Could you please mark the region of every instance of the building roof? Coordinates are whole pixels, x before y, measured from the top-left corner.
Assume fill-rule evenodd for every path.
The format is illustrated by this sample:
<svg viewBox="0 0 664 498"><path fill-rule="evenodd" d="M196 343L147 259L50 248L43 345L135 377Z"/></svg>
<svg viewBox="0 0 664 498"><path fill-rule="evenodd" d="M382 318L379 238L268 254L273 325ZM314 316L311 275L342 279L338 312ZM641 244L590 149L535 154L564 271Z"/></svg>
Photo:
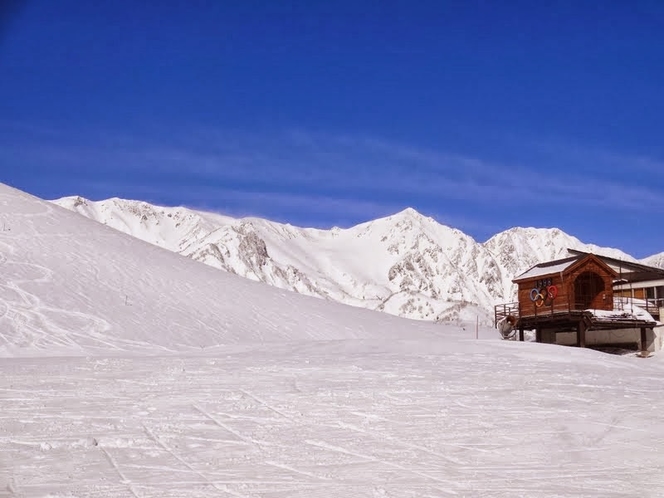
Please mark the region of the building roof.
<svg viewBox="0 0 664 498"><path fill-rule="evenodd" d="M563 272L577 262L591 255L599 259L618 275L628 282L639 282L664 279L664 269L648 266L643 264L630 261L626 261L593 253L568 248L568 252L572 255L565 258L540 263L527 270L513 279L514 282L551 275Z"/></svg>
<svg viewBox="0 0 664 498"><path fill-rule="evenodd" d="M550 275L562 272L579 260L584 256L577 255L561 259L540 263L532 267L523 273L513 279L514 282L527 279Z"/></svg>
<svg viewBox="0 0 664 498"><path fill-rule="evenodd" d="M641 263L618 259L602 255L596 254L595 255L619 274L621 278L633 283L654 280L659 280L664 279L664 269L645 265ZM568 253L578 256L584 256L591 253L573 249L568 249Z"/></svg>

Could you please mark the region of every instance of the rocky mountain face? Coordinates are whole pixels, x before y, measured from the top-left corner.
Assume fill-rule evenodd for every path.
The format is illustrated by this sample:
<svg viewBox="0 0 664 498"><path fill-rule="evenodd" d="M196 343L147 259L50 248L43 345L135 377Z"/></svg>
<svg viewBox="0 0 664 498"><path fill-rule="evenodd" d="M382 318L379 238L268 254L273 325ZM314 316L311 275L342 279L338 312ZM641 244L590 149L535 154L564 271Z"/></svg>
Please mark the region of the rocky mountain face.
<svg viewBox="0 0 664 498"><path fill-rule="evenodd" d="M493 322L493 304L514 300L515 289L511 279L538 262L566 256L568 248L590 251L633 261L632 257L620 251L587 244L557 229L514 228L498 234L482 244L458 230L442 225L412 209L346 229L335 228L328 230L301 228L257 218L238 219L184 208L157 207L144 202L115 199L93 202L77 196L52 201L56 204L151 243L222 270L284 289L415 319L464 322L479 319L483 323Z"/></svg>
<svg viewBox="0 0 664 498"><path fill-rule="evenodd" d="M557 228L526 228L516 227L496 234L483 244L496 259L499 266L505 270L504 274L507 279L502 282L504 291L503 298L509 300L516 295L516 285L511 283L512 278L540 262L563 258L568 255L567 249L575 249L604 255L628 261L637 261L633 257L617 249L600 247L593 244L586 244Z"/></svg>

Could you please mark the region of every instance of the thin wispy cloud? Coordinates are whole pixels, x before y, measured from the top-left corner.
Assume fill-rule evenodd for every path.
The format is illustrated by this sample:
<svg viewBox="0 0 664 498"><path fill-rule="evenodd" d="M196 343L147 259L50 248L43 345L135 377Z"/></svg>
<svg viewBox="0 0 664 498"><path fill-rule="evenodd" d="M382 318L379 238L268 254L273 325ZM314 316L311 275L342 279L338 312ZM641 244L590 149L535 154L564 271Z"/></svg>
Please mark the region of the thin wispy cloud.
<svg viewBox="0 0 664 498"><path fill-rule="evenodd" d="M630 174L620 178L599 176L599 171L618 162L638 165L645 170L656 167L657 161L641 157L632 158L603 151L592 156L589 150L584 152L585 161L593 161L593 169L550 168L531 163L526 150L518 164L509 164L370 137L291 130L277 133L233 133L214 130L199 130L141 137L109 134L92 136L81 132L15 129L13 134L6 133L8 125L2 122L3 136L12 138L0 141L0 159L6 165L19 164L28 171L40 172L46 184L52 176L68 179L59 183L71 185L71 191L65 192L98 197L127 196L164 203L185 205L237 215L253 215L323 227L342 221L349 225L392 213L409 206L463 229L501 227L500 212L511 220L520 212L541 211L535 221L548 226L561 225L555 216L557 210L641 214L664 207L664 198L658 189ZM578 160L579 152L575 150L557 156L558 161Z"/></svg>
<svg viewBox="0 0 664 498"><path fill-rule="evenodd" d="M572 166L579 170L604 176L623 175L630 173L635 175L648 174L660 181L664 180L664 160L638 153L607 149L606 147L590 144L583 144L568 138L554 137L547 137L517 136L510 134L505 134L504 139L510 146L526 155L546 164L546 169L556 169L557 164L563 167Z"/></svg>

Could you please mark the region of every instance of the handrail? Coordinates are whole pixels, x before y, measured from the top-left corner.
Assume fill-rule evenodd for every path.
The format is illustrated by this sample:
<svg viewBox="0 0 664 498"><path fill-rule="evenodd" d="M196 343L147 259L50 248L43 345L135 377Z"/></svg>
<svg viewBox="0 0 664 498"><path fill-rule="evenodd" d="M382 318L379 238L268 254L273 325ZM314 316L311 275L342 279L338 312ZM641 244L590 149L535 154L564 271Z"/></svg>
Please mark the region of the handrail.
<svg viewBox="0 0 664 498"><path fill-rule="evenodd" d="M581 311L588 309L587 302L577 302L554 300L551 304L538 307L534 303L524 303L524 307L518 302L512 302L500 304L494 306L494 326L497 326L498 321L510 315L517 318L522 317L543 316L564 313L569 313L573 311ZM616 297L614 300L614 310L619 299L623 301L622 307L626 307L632 305L637 306L656 317L660 316L660 308L664 308L664 298L652 299L640 299L624 297Z"/></svg>
<svg viewBox="0 0 664 498"><path fill-rule="evenodd" d="M615 297L618 302L622 301L622 306L636 306L644 310L652 315L659 317L660 313L660 308L664 308L664 298L653 299L641 298L634 298L627 296Z"/></svg>
<svg viewBox="0 0 664 498"><path fill-rule="evenodd" d="M518 302L512 302L508 303L499 304L494 306L494 327L497 327L498 322L502 319L508 316L513 316L517 318L520 316L520 307Z"/></svg>

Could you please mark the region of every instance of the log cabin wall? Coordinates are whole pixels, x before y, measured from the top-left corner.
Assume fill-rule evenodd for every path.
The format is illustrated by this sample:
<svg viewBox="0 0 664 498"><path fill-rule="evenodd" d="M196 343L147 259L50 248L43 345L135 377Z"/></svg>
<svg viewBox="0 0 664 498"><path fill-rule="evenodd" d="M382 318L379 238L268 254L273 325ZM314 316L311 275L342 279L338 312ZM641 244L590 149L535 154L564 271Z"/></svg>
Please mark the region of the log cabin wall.
<svg viewBox="0 0 664 498"><path fill-rule="evenodd" d="M526 315L542 314L548 312L562 312L570 310L596 309L613 311L613 280L615 276L608 267L594 257L589 257L577 265L573 265L562 273L558 272L546 275L542 275L518 282L518 300L521 314ZM543 289L549 285L555 285L557 289L557 297L553 300L547 300L539 309L531 299L531 293L533 289Z"/></svg>
<svg viewBox="0 0 664 498"><path fill-rule="evenodd" d="M606 310L610 311L614 309L613 296L613 276L608 272L604 266L598 263L593 259L589 259L579 266L564 274L565 279L567 283L571 306L572 309L593 309ZM589 284L588 281L590 275L593 280Z"/></svg>
<svg viewBox="0 0 664 498"><path fill-rule="evenodd" d="M538 314L551 311L552 305L555 310L567 310L568 297L569 291L560 273L554 274L544 275L523 281L518 283L518 300L520 308L522 314L529 315ZM534 288L541 289L548 286L543 286L543 284L555 285L557 289L557 297L552 301L547 300L541 307L537 308L535 304L531 299L531 293Z"/></svg>

